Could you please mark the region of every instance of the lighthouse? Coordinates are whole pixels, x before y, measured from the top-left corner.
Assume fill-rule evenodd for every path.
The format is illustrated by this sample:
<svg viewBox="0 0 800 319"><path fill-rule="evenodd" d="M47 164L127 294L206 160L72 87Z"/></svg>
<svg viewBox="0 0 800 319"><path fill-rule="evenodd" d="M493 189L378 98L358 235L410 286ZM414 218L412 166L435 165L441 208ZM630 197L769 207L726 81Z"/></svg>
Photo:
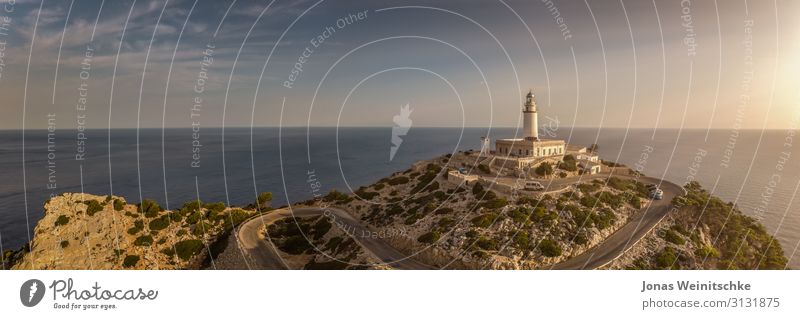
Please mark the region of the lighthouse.
<svg viewBox="0 0 800 319"><path fill-rule="evenodd" d="M526 101L523 110L523 138L530 140L538 140L538 120L537 116L536 103L534 99L534 94L530 90L526 97Z"/></svg>

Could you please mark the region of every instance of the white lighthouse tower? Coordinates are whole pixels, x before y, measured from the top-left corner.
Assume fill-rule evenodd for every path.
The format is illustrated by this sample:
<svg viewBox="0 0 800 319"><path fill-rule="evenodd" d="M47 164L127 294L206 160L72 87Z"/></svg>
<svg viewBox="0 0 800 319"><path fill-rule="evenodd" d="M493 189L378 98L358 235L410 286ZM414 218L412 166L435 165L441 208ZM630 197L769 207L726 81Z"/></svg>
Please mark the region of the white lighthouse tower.
<svg viewBox="0 0 800 319"><path fill-rule="evenodd" d="M536 103L532 91L529 91L526 97L526 101L523 110L523 138L528 139L534 140L538 140L538 120L537 116Z"/></svg>

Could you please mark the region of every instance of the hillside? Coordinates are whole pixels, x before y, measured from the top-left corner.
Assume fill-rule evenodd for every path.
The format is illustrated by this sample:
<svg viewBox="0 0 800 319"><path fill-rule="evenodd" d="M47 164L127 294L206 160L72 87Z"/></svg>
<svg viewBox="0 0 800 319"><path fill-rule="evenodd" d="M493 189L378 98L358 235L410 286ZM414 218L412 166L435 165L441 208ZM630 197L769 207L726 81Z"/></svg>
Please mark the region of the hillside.
<svg viewBox="0 0 800 319"><path fill-rule="evenodd" d="M784 269L788 261L778 241L766 231L758 221L745 215L732 204L711 195L695 181L685 186L689 194L674 199L676 210L653 232L621 258L609 266L613 269Z"/></svg>
<svg viewBox="0 0 800 319"><path fill-rule="evenodd" d="M83 194L67 193L50 199L44 206L45 212L34 231L35 237L31 243L17 252L4 252L4 263L13 265L13 269L196 269L201 267L214 243L237 224L255 213L251 210L225 207L222 203L201 204L197 202L189 202L180 209L174 211L164 210L155 202L147 200L137 205L128 204L124 198Z"/></svg>

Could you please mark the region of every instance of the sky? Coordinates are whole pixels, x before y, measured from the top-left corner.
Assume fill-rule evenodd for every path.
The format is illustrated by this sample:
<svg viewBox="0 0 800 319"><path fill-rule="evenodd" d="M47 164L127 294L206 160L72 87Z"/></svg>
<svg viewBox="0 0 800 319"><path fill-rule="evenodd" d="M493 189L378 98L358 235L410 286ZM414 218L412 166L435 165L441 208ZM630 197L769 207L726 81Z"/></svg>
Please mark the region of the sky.
<svg viewBox="0 0 800 319"><path fill-rule="evenodd" d="M136 1L4 0L0 18L0 129L89 128L232 127L263 126L391 126L402 106L409 105L414 126L451 127L512 127L521 125L521 108L525 94L532 89L539 105L539 122L581 127L786 129L797 125L800 66L800 1L557 0L432 0L356 1L343 0L207 1L184 0Z"/></svg>

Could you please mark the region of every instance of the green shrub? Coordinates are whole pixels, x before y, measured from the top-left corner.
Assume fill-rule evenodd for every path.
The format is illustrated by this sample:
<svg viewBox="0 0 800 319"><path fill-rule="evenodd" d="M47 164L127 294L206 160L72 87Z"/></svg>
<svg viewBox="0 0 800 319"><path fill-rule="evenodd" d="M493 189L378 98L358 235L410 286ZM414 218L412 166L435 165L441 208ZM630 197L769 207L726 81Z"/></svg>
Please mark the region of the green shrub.
<svg viewBox="0 0 800 319"><path fill-rule="evenodd" d="M115 211L122 211L124 208L126 203L123 201L119 199L115 199L113 202L113 207Z"/></svg>
<svg viewBox="0 0 800 319"><path fill-rule="evenodd" d="M599 202L599 198L589 195L585 195L580 199L580 203L584 206L589 208L593 208L596 207Z"/></svg>
<svg viewBox="0 0 800 319"><path fill-rule="evenodd" d="M295 236L290 236L279 242L279 249L293 255L298 255L312 248L311 244L309 243L307 239L300 235L293 235Z"/></svg>
<svg viewBox="0 0 800 319"><path fill-rule="evenodd" d="M135 266L138 262L140 259L141 258L137 255L128 255L124 258L123 263L123 267L127 268L131 268Z"/></svg>
<svg viewBox="0 0 800 319"><path fill-rule="evenodd" d="M151 246L153 242L153 240L152 236L148 235L144 235L135 239L134 244L134 245L139 246Z"/></svg>
<svg viewBox="0 0 800 319"><path fill-rule="evenodd" d="M203 215L201 212L197 211L196 211L192 213L187 217L186 222L188 224L195 224L202 219Z"/></svg>
<svg viewBox="0 0 800 319"><path fill-rule="evenodd" d="M665 247L665 249L655 257L656 264L660 269L678 268L678 265L676 263L677 257L673 248L669 247Z"/></svg>
<svg viewBox="0 0 800 319"><path fill-rule="evenodd" d="M551 164L547 162L543 162L537 167L535 171L536 173L537 174L541 176L545 176L553 174L553 168Z"/></svg>
<svg viewBox="0 0 800 319"><path fill-rule="evenodd" d="M671 229L668 229L664 234L664 239L667 241L676 245L682 245L686 242L685 241L682 236L681 236L675 231Z"/></svg>
<svg viewBox="0 0 800 319"><path fill-rule="evenodd" d="M487 165L483 164L479 164L477 169L486 174L490 174L491 172L490 168Z"/></svg>
<svg viewBox="0 0 800 319"><path fill-rule="evenodd" d="M404 176L400 176L389 179L387 182L388 184L393 186L405 184L409 182L409 178Z"/></svg>
<svg viewBox="0 0 800 319"><path fill-rule="evenodd" d="M87 209L86 212L88 216L93 216L94 214L103 210L103 206L96 200L89 200L91 201L86 201L83 203L87 205Z"/></svg>
<svg viewBox="0 0 800 319"><path fill-rule="evenodd" d="M427 233L426 233L418 237L417 241L423 243L428 244L432 244L436 242L440 239L441 234L437 231L432 231Z"/></svg>
<svg viewBox="0 0 800 319"><path fill-rule="evenodd" d="M575 160L568 161L565 156L564 161L559 164L559 168L565 170L573 172L578 170L577 164Z"/></svg>
<svg viewBox="0 0 800 319"><path fill-rule="evenodd" d="M179 210L184 214L189 214L193 212L198 212L202 206L202 202L198 200L193 200L195 201L190 201L183 204L182 208Z"/></svg>
<svg viewBox="0 0 800 319"><path fill-rule="evenodd" d="M58 226L67 225L70 219L70 217L68 217L65 215L59 215L54 224L54 226Z"/></svg>
<svg viewBox="0 0 800 319"><path fill-rule="evenodd" d="M179 258L185 260L189 259L200 251L203 247L203 241L196 239L187 240L181 241L175 244L175 251Z"/></svg>
<svg viewBox="0 0 800 319"><path fill-rule="evenodd" d="M498 215L494 213L488 213L476 217L471 220L473 226L481 228L486 228L492 225L494 222L498 217Z"/></svg>
<svg viewBox="0 0 800 319"><path fill-rule="evenodd" d="M258 195L257 199L257 203L260 208L266 208L270 202L273 198L273 196L271 192L263 192Z"/></svg>
<svg viewBox="0 0 800 319"><path fill-rule="evenodd" d="M539 244L539 249L544 256L549 257L556 257L562 255L562 249L558 243L549 239L543 239Z"/></svg>
<svg viewBox="0 0 800 319"><path fill-rule="evenodd" d="M479 237L475 242L475 246L483 250L496 250L499 248L499 244L496 240L484 237Z"/></svg>
<svg viewBox="0 0 800 319"><path fill-rule="evenodd" d="M594 224L598 229L602 230L613 225L616 221L616 217L613 211L604 208L601 212L597 213L592 213L590 216Z"/></svg>
<svg viewBox="0 0 800 319"><path fill-rule="evenodd" d="M213 203L208 203L204 205L204 208L208 209L210 211L219 213L224 211L226 207L225 203L219 202L215 202Z"/></svg>
<svg viewBox="0 0 800 319"><path fill-rule="evenodd" d="M241 209L234 209L229 212L228 218L225 218L224 223L224 227L229 230L233 228L233 226L239 225L241 223L251 216L249 213Z"/></svg>
<svg viewBox="0 0 800 319"><path fill-rule="evenodd" d="M198 236L202 236L207 233L209 233L212 229L213 227L214 226L206 222L200 222L196 224L194 229L193 230L193 235Z"/></svg>
<svg viewBox="0 0 800 319"><path fill-rule="evenodd" d="M519 231L514 235L513 240L514 246L520 249L526 249L529 247L530 243L530 238L528 232L524 231Z"/></svg>
<svg viewBox="0 0 800 319"><path fill-rule="evenodd" d="M340 192L334 189L329 193L324 198L325 201L341 203L348 202L352 199L346 194Z"/></svg>
<svg viewBox="0 0 800 319"><path fill-rule="evenodd" d="M631 194L628 201L630 205L636 209L641 209L642 207L642 205L640 197L634 194Z"/></svg>
<svg viewBox="0 0 800 319"><path fill-rule="evenodd" d="M167 215L151 220L148 226L150 230L157 230L155 231L166 229L169 225L170 223L169 216Z"/></svg>
<svg viewBox="0 0 800 319"><path fill-rule="evenodd" d="M484 190L483 186L479 183L477 182L473 185L472 190L473 195L478 196L480 196L482 193L483 195Z"/></svg>
<svg viewBox="0 0 800 319"><path fill-rule="evenodd" d="M379 195L379 193L375 192L366 191L365 189L360 189L354 192L354 193L358 196L365 200L370 200Z"/></svg>
<svg viewBox="0 0 800 319"><path fill-rule="evenodd" d="M143 214L148 218L152 218L157 217L159 213L164 210L154 201L149 199L145 199L139 206L139 212Z"/></svg>
<svg viewBox="0 0 800 319"><path fill-rule="evenodd" d="M697 257L705 259L708 258L715 258L719 257L719 252L714 248L707 245L701 245L700 247L696 249L695 254Z"/></svg>
<svg viewBox="0 0 800 319"><path fill-rule="evenodd" d="M498 209L503 207L507 205L508 204L506 199L504 198L494 198L483 203L482 206L489 209Z"/></svg>
<svg viewBox="0 0 800 319"><path fill-rule="evenodd" d="M313 239L317 240L321 238L326 234L327 234L332 227L332 223L325 217L324 217L317 221L312 228Z"/></svg>
<svg viewBox="0 0 800 319"><path fill-rule="evenodd" d="M129 228L127 231L128 234L133 235L137 234L138 233L143 230L144 226L143 221L141 220L136 220L134 223L134 227Z"/></svg>
<svg viewBox="0 0 800 319"><path fill-rule="evenodd" d="M445 217L446 218L443 218L437 222L437 226L444 231L446 231L450 229L451 227L455 225L455 221L453 219Z"/></svg>

